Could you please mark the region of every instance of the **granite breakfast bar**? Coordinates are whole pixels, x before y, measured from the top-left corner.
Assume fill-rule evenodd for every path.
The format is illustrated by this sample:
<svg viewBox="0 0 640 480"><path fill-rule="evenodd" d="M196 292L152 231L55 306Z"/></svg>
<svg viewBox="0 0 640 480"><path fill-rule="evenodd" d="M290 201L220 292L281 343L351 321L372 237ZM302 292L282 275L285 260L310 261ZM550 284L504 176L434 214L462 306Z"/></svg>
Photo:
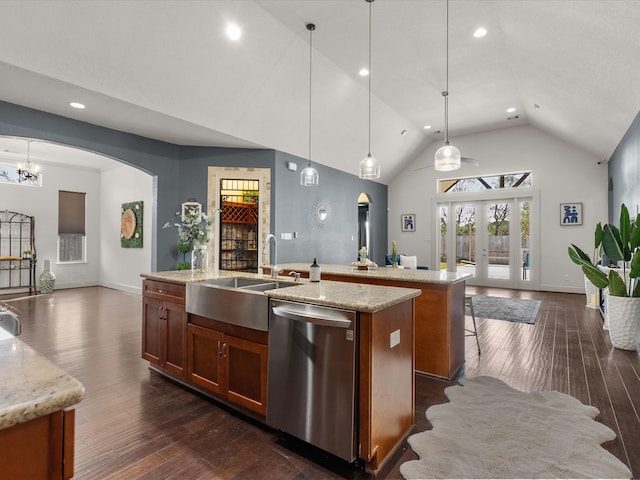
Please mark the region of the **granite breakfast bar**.
<svg viewBox="0 0 640 480"><path fill-rule="evenodd" d="M416 371L441 378L454 379L462 372L464 365L465 317L465 281L470 275L450 272L383 267L362 270L346 265L320 264L322 280L420 289L421 295L415 300L415 359ZM289 263L277 265L282 269L281 275L286 278L290 272L294 271L308 277L309 264ZM269 267L263 267L264 271L269 272Z"/></svg>
<svg viewBox="0 0 640 480"><path fill-rule="evenodd" d="M0 363L3 367L0 371L0 459L3 478L55 480L72 478L74 466L74 410L70 408L82 400L85 390L82 384L33 350L20 340L0 329Z"/></svg>

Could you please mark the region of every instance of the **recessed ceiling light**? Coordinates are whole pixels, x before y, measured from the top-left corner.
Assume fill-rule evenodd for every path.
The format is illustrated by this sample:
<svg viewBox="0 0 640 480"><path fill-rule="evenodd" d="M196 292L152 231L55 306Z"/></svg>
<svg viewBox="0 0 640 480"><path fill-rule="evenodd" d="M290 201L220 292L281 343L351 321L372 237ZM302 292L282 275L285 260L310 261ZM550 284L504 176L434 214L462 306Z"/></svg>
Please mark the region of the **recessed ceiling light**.
<svg viewBox="0 0 640 480"><path fill-rule="evenodd" d="M487 30L483 27L479 27L474 31L473 36L476 38L481 38L485 36L487 34Z"/></svg>
<svg viewBox="0 0 640 480"><path fill-rule="evenodd" d="M235 24L228 24L226 28L226 34L228 38L234 41L235 41L239 40L242 34L242 32L240 28Z"/></svg>
<svg viewBox="0 0 640 480"><path fill-rule="evenodd" d="M430 125L425 125L423 128L426 130L428 130L432 128L432 126Z"/></svg>
<svg viewBox="0 0 640 480"><path fill-rule="evenodd" d="M84 104L77 102L70 102L69 105L74 108L78 109L82 109L86 108Z"/></svg>
<svg viewBox="0 0 640 480"><path fill-rule="evenodd" d="M359 70L359 75L364 77L369 75L369 70L367 68L363 68Z"/></svg>
<svg viewBox="0 0 640 480"><path fill-rule="evenodd" d="M516 108L515 107L511 107L507 109L506 112L508 113L512 113L516 111Z"/></svg>

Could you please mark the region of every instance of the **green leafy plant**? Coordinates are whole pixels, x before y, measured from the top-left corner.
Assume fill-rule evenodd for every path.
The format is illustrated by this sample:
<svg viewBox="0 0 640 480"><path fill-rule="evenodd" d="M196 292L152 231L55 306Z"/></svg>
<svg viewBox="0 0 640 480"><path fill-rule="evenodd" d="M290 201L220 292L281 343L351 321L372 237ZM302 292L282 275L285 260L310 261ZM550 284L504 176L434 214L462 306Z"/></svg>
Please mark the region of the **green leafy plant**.
<svg viewBox="0 0 640 480"><path fill-rule="evenodd" d="M178 231L178 241L176 247L179 253L183 254L183 260L176 265L176 270L187 270L191 268L191 263L186 261L186 254L192 251L194 245L202 245L208 243L212 229L212 217L198 210L188 209L183 217L180 211L175 214L181 218L181 222L174 223L173 226L170 222L164 223L163 228L175 227Z"/></svg>
<svg viewBox="0 0 640 480"><path fill-rule="evenodd" d="M610 295L620 297L640 297L640 257L640 213L632 223L626 205L622 203L620 215L619 226L607 224L602 227L600 223L596 225L594 241L594 261L598 262L595 257L601 248L609 259L613 262L622 262L622 275L614 269L610 270L608 275L597 267L586 253L573 244L568 248L568 254L572 261L581 267L587 279L599 288L608 288Z"/></svg>

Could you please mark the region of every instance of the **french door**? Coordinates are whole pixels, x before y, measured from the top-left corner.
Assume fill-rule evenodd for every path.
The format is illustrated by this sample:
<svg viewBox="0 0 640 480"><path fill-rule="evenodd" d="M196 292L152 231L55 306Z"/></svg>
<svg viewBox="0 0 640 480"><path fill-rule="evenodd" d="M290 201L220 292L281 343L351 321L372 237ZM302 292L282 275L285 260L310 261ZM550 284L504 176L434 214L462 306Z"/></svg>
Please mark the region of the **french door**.
<svg viewBox="0 0 640 480"><path fill-rule="evenodd" d="M531 279L537 277L537 270L532 259L530 226L531 222L532 198L510 198L474 199L456 202L437 203L438 212L440 239L437 243L438 255L441 270L470 273L473 277L467 280L467 284L508 288L531 288Z"/></svg>

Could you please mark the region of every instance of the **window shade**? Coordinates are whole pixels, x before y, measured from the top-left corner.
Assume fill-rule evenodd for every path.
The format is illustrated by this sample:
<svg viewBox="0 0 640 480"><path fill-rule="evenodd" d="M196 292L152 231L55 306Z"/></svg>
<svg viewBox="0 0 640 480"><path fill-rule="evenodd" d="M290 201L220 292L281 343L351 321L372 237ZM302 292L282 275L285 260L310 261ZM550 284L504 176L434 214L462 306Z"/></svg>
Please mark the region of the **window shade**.
<svg viewBox="0 0 640 480"><path fill-rule="evenodd" d="M85 201L86 193L63 191L59 191L58 235L70 234L85 235Z"/></svg>

